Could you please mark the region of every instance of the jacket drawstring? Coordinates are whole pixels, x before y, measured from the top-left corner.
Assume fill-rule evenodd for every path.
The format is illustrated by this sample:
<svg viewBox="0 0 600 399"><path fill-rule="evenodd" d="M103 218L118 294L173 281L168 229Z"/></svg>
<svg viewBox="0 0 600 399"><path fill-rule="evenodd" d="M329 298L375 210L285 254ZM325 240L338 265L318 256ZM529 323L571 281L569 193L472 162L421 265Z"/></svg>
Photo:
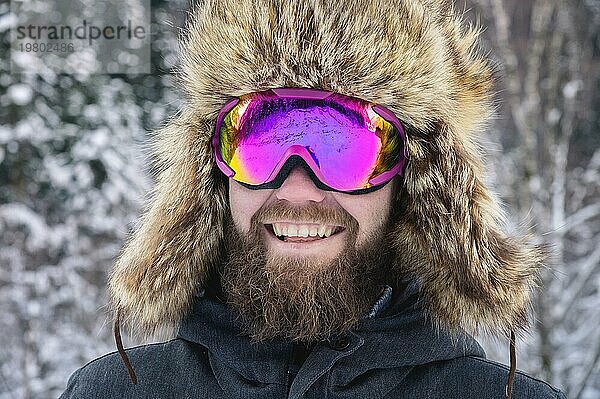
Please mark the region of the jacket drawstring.
<svg viewBox="0 0 600 399"><path fill-rule="evenodd" d="M515 376L516 370L516 359L515 338L515 334L512 329L510 332L510 369L507 384L505 388L505 399L512 399L512 394L513 384Z"/></svg>
<svg viewBox="0 0 600 399"><path fill-rule="evenodd" d="M130 378L133 384L137 384L137 377L128 357L123 347L120 331L120 323L121 313L120 309L117 309L116 316L113 325L113 330L117 348L123 362L128 372Z"/></svg>
<svg viewBox="0 0 600 399"><path fill-rule="evenodd" d="M137 384L137 377L130 361L124 349L122 342L120 331L120 320L121 316L120 309L118 309L113 325L113 327L116 345L121 358L127 370L133 384ZM516 361L515 334L512 329L510 332L510 368L507 383L505 389L505 399L512 399L513 384L516 372Z"/></svg>

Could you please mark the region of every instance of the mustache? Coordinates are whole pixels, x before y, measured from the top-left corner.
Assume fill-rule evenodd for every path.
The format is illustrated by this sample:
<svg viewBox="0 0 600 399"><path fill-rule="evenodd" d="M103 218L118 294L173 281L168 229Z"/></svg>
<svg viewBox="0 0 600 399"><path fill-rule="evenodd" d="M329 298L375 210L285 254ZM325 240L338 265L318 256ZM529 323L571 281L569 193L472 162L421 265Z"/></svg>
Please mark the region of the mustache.
<svg viewBox="0 0 600 399"><path fill-rule="evenodd" d="M356 219L341 207L334 207L325 204L314 202L300 205L291 203L288 201L278 201L271 204L264 204L251 218L251 226L257 226L274 221L281 220L296 222L312 222L314 223L341 226L352 231L358 230L358 223Z"/></svg>

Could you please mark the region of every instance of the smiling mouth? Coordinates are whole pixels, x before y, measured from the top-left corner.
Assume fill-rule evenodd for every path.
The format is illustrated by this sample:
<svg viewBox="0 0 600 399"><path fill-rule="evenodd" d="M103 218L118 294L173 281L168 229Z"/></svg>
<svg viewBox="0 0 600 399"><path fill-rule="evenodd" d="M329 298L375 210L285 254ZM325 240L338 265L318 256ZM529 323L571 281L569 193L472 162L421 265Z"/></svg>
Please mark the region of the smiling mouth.
<svg viewBox="0 0 600 399"><path fill-rule="evenodd" d="M340 233L346 229L341 226L326 225L318 224L300 224L280 223L264 224L268 232L274 236L279 240L285 242L300 242L321 241Z"/></svg>

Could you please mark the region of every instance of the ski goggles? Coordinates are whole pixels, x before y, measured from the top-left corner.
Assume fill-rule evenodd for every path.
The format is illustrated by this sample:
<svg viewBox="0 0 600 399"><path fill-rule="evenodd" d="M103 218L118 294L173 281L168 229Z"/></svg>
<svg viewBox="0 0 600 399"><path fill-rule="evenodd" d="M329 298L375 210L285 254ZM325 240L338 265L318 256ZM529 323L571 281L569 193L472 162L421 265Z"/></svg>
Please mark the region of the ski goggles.
<svg viewBox="0 0 600 399"><path fill-rule="evenodd" d="M384 107L360 99L322 90L302 88L280 88L242 95L227 102L218 114L212 145L218 167L225 174L249 189L268 189L279 188L291 170L296 166L303 167L317 187L323 190L355 194L362 194L379 189L398 175L403 175L407 161L406 138L402 125L392 112Z"/></svg>

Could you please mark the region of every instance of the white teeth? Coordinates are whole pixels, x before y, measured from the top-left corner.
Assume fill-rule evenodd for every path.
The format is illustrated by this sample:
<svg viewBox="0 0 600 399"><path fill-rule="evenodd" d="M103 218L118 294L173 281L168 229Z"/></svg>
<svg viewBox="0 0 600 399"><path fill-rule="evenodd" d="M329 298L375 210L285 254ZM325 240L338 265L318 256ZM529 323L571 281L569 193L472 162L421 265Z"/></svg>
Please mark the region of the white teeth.
<svg viewBox="0 0 600 399"><path fill-rule="evenodd" d="M309 233L309 229L308 226L304 225L301 225L298 229L298 235L302 237L307 237Z"/></svg>
<svg viewBox="0 0 600 399"><path fill-rule="evenodd" d="M300 225L285 223L272 223L274 234L277 236L306 237L316 237L318 236L324 238L331 236L333 231L335 230L335 226L319 225L312 224L310 225Z"/></svg>
<svg viewBox="0 0 600 399"><path fill-rule="evenodd" d="M298 236L298 227L295 225L288 225L287 231L287 235L290 236Z"/></svg>
<svg viewBox="0 0 600 399"><path fill-rule="evenodd" d="M318 231L318 235L322 237L323 237L327 227L324 225L320 225Z"/></svg>

